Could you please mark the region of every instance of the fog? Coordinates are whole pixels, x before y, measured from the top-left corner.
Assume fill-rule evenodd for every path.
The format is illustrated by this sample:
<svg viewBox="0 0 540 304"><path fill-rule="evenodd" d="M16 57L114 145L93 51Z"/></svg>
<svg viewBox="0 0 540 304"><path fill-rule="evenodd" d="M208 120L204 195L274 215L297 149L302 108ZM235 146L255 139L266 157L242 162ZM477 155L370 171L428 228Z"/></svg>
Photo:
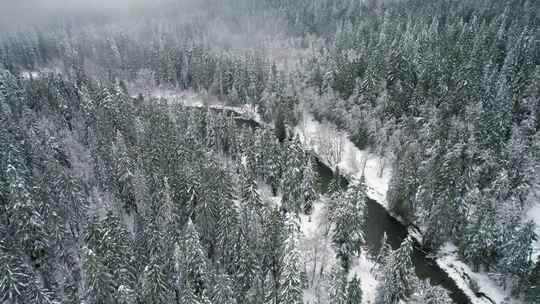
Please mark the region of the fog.
<svg viewBox="0 0 540 304"><path fill-rule="evenodd" d="M101 21L113 18L133 18L143 15L147 15L167 13L172 9L176 12L188 13L189 11L198 7L202 7L207 0L93 0L0 0L0 30L4 32L31 26L40 26L66 18L83 20L94 18L100 18Z"/></svg>

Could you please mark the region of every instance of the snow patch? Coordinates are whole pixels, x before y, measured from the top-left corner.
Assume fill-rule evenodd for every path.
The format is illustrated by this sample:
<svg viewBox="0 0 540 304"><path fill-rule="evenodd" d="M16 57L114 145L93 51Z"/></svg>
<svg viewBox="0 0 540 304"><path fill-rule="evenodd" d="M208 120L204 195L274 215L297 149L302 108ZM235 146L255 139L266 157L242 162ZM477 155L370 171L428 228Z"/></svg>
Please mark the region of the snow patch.
<svg viewBox="0 0 540 304"><path fill-rule="evenodd" d="M337 265L337 261L335 249L332 240L332 229L331 224L328 219L328 215L326 206L327 198L323 196L321 199L314 203L312 215L300 214L300 228L303 236L300 241L300 249L303 254L308 283L308 287L304 291L304 303L328 303L332 302L328 298L328 289L331 269ZM355 274L359 279L361 283L362 295L362 304L374 303L379 283L372 270L375 268L375 262L369 259L367 255L367 250L363 249L360 255L352 257L351 268L348 275L348 279L351 280Z"/></svg>
<svg viewBox="0 0 540 304"><path fill-rule="evenodd" d="M333 169L339 168L341 174L357 179L364 175L366 184L368 197L374 200L387 209L387 202L386 195L391 177L391 169L385 166L386 158L373 154L368 151L358 149L352 142L346 133L338 130L335 126L330 123L321 123L316 121L310 113L304 113L302 122L295 128L295 132L299 137L306 148L311 149L320 157L323 162Z"/></svg>
<svg viewBox="0 0 540 304"><path fill-rule="evenodd" d="M172 88L164 88L157 87L146 90L145 94L150 98L165 99L169 105L179 105L187 107L191 107L202 108L207 107L211 109L230 111L237 113L246 119L252 120L263 126L268 127L263 121L258 111L258 107L256 105L244 104L237 106L232 106L226 105L226 103L211 96L187 90L183 90ZM134 99L139 92L140 94L140 90L132 89L132 96Z"/></svg>
<svg viewBox="0 0 540 304"><path fill-rule="evenodd" d="M460 289L467 295L473 304L493 304L493 302L497 304L505 303L512 304L518 304L522 302L511 298L509 289L504 290L484 272L475 272L466 264L458 259L457 248L454 244L448 242L438 251L436 262L455 282ZM476 292L470 287L477 284L477 290ZM484 296L479 296L483 294Z"/></svg>
<svg viewBox="0 0 540 304"><path fill-rule="evenodd" d="M379 282L374 274L373 270L375 266L375 262L367 256L366 250L362 250L362 251L359 257L354 257L352 261L352 265L351 270L349 274L349 280L356 274L360 279L361 283L362 295L362 303L375 303L375 300Z"/></svg>

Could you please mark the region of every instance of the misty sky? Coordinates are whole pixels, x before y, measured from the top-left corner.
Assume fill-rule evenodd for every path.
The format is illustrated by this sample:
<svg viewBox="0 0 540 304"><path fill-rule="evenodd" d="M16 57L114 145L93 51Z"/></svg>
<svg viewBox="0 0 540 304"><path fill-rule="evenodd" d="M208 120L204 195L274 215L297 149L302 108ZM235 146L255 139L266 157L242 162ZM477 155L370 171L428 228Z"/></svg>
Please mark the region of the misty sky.
<svg viewBox="0 0 540 304"><path fill-rule="evenodd" d="M9 31L23 26L44 24L46 22L59 18L67 16L73 17L84 16L97 16L120 17L140 13L147 13L165 2L179 6L186 7L195 3L204 1L186 0L0 0L0 29L3 31Z"/></svg>

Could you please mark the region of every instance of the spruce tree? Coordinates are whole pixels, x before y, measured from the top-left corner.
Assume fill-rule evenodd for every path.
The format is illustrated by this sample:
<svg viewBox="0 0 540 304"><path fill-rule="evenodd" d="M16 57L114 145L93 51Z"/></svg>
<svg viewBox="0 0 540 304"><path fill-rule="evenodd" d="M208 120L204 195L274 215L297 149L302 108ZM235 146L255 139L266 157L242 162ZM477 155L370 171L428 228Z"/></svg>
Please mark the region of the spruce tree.
<svg viewBox="0 0 540 304"><path fill-rule="evenodd" d="M377 296L381 304L397 304L401 300L407 299L412 293L414 286L414 275L413 264L411 258L413 251L413 239L409 236L404 240L399 248L389 254L385 261L383 269L382 285Z"/></svg>
<svg viewBox="0 0 540 304"><path fill-rule="evenodd" d="M235 304L237 303L232 287L231 288L232 283L230 278L225 274L219 274L214 277L209 299L212 303Z"/></svg>
<svg viewBox="0 0 540 304"><path fill-rule="evenodd" d="M298 246L299 238L298 240L299 227L295 220L290 215L286 223L287 227L288 236L285 242L285 253L283 261L284 265L280 279L280 287L279 295L280 303L284 303L299 304L303 303L303 295L301 275L302 267L301 265L300 254Z"/></svg>
<svg viewBox="0 0 540 304"><path fill-rule="evenodd" d="M350 186L342 195L332 197L332 205L329 218L335 226L332 239L337 249L337 255L345 269L349 269L352 256L360 252L360 247L364 240L363 235L363 226L365 202L365 190L362 180L358 184Z"/></svg>
<svg viewBox="0 0 540 304"><path fill-rule="evenodd" d="M183 237L176 245L174 255L174 264L176 280L176 288L179 290L192 288L196 294L200 295L205 288L207 283L208 267L207 256L200 242L199 235L191 219L189 219L183 231Z"/></svg>
<svg viewBox="0 0 540 304"><path fill-rule="evenodd" d="M140 290L143 303L148 304L161 304L170 303L172 296L172 291L169 284L167 280L167 275L164 270L163 266L159 265L157 259L153 258L149 264L145 267L142 275L141 292Z"/></svg>
<svg viewBox="0 0 540 304"><path fill-rule="evenodd" d="M349 281L347 289L347 299L346 303L349 304L361 304L362 302L362 294L361 283L359 277L355 274L352 279L352 280Z"/></svg>

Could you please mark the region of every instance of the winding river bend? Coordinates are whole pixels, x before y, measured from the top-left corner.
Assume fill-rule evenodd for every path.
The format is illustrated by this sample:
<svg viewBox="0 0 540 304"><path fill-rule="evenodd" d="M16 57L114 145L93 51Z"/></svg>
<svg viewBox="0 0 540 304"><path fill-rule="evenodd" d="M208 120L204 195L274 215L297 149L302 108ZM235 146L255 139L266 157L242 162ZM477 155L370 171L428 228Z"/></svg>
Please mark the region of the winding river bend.
<svg viewBox="0 0 540 304"><path fill-rule="evenodd" d="M374 256L378 254L384 233L386 233L388 244L394 249L398 248L402 242L408 235L408 228L390 215L385 208L372 199L367 199L365 212L364 229L365 244L370 256ZM439 285L449 291L450 296L455 303L460 304L471 304L471 300L465 294L447 274L447 273L438 266L434 259L428 257L426 252L422 250L420 245L416 243L411 257L417 277L423 280L429 279L432 285ZM328 189L328 185L335 177L333 171L321 161L317 155L313 155L316 161L316 170L319 176L319 184L317 190L321 193L325 193ZM256 121L242 117L237 113L232 110L212 109L216 112L223 112L237 117L236 119L239 125L246 127L259 128L263 127ZM344 176L340 176L340 182L342 186L347 186L349 182Z"/></svg>
<svg viewBox="0 0 540 304"><path fill-rule="evenodd" d="M393 249L398 248L403 240L407 237L408 233L407 227L398 221L388 213L386 209L372 199L368 199L366 203L364 234L367 249L371 256L377 255L380 249L382 239L385 232L387 235L387 241ZM414 265L416 275L421 279L429 279L432 284L441 286L448 290L453 301L459 304L471 304L470 300L449 276L436 264L434 260L428 257L426 253L422 251L419 244L416 244L412 255L412 261ZM316 159L317 171L319 175L319 187L321 192L325 192L330 182L334 177L333 171L317 158ZM341 177L341 185L346 186L349 182L343 177Z"/></svg>

